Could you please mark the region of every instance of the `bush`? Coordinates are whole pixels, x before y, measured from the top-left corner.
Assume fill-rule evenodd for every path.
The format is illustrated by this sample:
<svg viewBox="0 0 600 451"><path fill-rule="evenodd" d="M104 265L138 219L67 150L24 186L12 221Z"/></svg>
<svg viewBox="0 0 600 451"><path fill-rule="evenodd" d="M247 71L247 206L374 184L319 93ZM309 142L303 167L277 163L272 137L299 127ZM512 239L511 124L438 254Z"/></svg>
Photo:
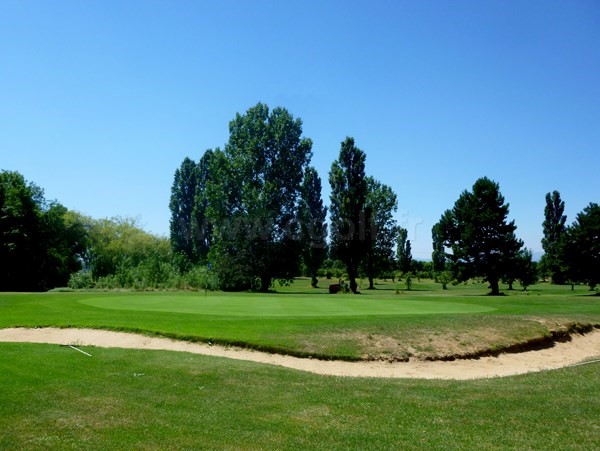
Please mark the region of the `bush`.
<svg viewBox="0 0 600 451"><path fill-rule="evenodd" d="M109 276L99 277L95 284L95 288L102 289L112 289L121 288L115 275L107 275Z"/></svg>
<svg viewBox="0 0 600 451"><path fill-rule="evenodd" d="M82 270L72 274L71 275L68 282L68 287L75 290L80 289L85 289L94 288L95 285L90 271Z"/></svg>
<svg viewBox="0 0 600 451"><path fill-rule="evenodd" d="M201 290L214 290L218 288L217 277L215 273L204 267L200 267L193 267L187 272L182 275L182 281L186 288L189 288Z"/></svg>

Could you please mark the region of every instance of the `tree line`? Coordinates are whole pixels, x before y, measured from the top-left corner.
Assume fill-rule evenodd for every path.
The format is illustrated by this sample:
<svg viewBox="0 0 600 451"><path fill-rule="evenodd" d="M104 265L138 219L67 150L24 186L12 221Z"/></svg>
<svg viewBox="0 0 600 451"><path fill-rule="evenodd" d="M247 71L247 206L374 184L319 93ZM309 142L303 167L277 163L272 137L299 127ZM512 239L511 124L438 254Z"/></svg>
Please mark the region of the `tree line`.
<svg viewBox="0 0 600 451"><path fill-rule="evenodd" d="M491 294L499 294L499 281L505 281L511 290L514 280L519 280L525 289L540 278L550 277L554 284L585 283L593 291L600 281L600 207L595 203L591 203L580 212L572 225L566 226L565 206L558 191L547 193L544 214L542 246L545 252L538 266L533 263L531 250L523 248L523 242L516 237L514 221L507 221L509 207L500 192L498 184L484 177L476 181L472 191L464 191L451 210L446 211L432 230L434 252L432 258L435 270L441 270L448 261L451 274L449 278L460 282L475 277L481 277L490 284Z"/></svg>
<svg viewBox="0 0 600 451"><path fill-rule="evenodd" d="M541 277L550 277L553 283L560 284L568 283L572 286L576 283L587 283L593 290L600 282L600 206L596 203L589 203L582 212L578 213L572 225L566 226L567 217L564 213L565 204L557 190L546 194L546 204L544 212L545 219L543 223L544 236L542 240L542 245L545 252L540 263Z"/></svg>
<svg viewBox="0 0 600 451"><path fill-rule="evenodd" d="M301 274L310 277L314 287L321 276L347 278L350 291L359 292L357 278L366 278L371 289L376 278L405 277L408 288L412 276L434 278L444 286L476 278L488 283L492 294L499 294L499 284L519 281L524 288L543 278L558 284L584 283L596 287L600 272L600 207L592 202L567 226L563 203L558 192L547 193L542 243L545 253L538 265L532 261L532 253L516 235L516 224L508 219L509 209L497 183L485 177L476 181L471 190L465 190L432 228L433 253L431 263L413 260L407 230L400 227L394 218L398 202L394 189L366 174L366 155L349 136L341 144L337 159L333 161L327 178L332 191L327 207L322 198L322 180L312 164L312 140L303 136L302 121L283 108L271 109L260 103L234 118L229 125L229 139L223 148L208 149L197 162L187 157L175 172L170 199L170 236L166 238L148 234L131 218L94 219L67 209L56 201L45 200L43 190L17 172L0 171L0 291L39 291L67 285L72 288L208 289L269 291L276 281L285 285Z"/></svg>
<svg viewBox="0 0 600 451"><path fill-rule="evenodd" d="M197 164L187 157L175 174L171 198L171 240L174 252L182 253L193 265L207 265L214 273L218 287L227 290L255 289L266 292L276 280L287 284L303 267L316 287L318 272L326 258L343 264L351 292L358 292L356 278L365 276L373 289L376 277L388 277L396 271L411 273L411 246L406 229L399 227L393 216L397 208L397 197L392 188L365 174L366 155L350 137L344 140L328 174L331 191L329 209L323 204L319 174L310 165L312 142L302 136L302 123L282 107L271 111L266 105L258 104L230 122L230 137L223 150L207 150ZM546 254L539 268L532 258L532 251L523 247L523 241L517 238L515 222L508 220L509 207L501 193L498 183L484 177L476 181L471 191L464 190L452 209L447 210L433 228L432 275L446 288L448 283L480 278L488 283L492 294L500 294L499 282L506 282L511 290L514 282L519 281L525 289L558 265L573 283L597 284L598 262L597 204L591 204L579 215L575 225L565 229L559 244L544 245ZM544 243L561 232L560 227L551 233L546 227L544 222ZM565 282L556 271L551 278L556 284ZM329 227L325 218L329 212ZM575 255L587 255L582 260Z"/></svg>
<svg viewBox="0 0 600 451"><path fill-rule="evenodd" d="M264 292L269 290L275 281L288 284L304 267L316 287L318 272L327 257L343 262L352 292L358 292L357 279L361 273L367 275L372 289L376 277L395 267L394 250L402 230L392 216L397 209L397 196L390 187L367 175L365 171L366 155L349 136L342 142L338 159L333 162L329 175L331 193L329 210L324 204L321 193L322 181L314 167L310 166L312 155L312 141L302 135L302 122L283 108L270 109L261 103L238 115L229 124L230 138L223 148L208 149L197 163L186 157L175 173L170 202L170 236L173 250L194 265L206 265L214 274L219 288L226 290L254 289ZM403 259L410 260L410 243L403 231ZM326 223L329 212L330 226Z"/></svg>

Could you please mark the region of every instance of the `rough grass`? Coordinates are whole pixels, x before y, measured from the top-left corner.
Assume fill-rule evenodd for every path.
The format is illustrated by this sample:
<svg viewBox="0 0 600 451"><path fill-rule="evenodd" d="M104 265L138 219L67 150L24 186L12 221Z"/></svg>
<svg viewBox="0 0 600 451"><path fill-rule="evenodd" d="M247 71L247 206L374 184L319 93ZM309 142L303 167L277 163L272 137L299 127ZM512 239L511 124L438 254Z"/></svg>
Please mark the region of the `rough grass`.
<svg viewBox="0 0 600 451"><path fill-rule="evenodd" d="M508 378L464 382L358 379L318 376L271 366L173 352L143 351L86 347L89 357L65 347L27 344L0 344L0 449L366 449L598 449L600 445L598 422L600 415L600 372L597 364Z"/></svg>

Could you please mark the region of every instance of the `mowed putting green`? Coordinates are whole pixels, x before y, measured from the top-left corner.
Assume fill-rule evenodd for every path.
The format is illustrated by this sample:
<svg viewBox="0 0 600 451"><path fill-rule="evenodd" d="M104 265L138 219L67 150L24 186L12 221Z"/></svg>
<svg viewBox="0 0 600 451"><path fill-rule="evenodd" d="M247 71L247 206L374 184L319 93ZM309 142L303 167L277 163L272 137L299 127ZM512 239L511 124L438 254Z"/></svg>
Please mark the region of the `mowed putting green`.
<svg viewBox="0 0 600 451"><path fill-rule="evenodd" d="M365 316L479 313L492 311L496 308L475 304L468 304L435 300L418 300L379 298L337 295L333 296L326 295L318 296L259 294L230 295L222 293L205 295L201 294L194 295L174 293L172 294L142 294L119 296L102 296L79 300L83 304L101 309L156 312L183 313L203 315L250 317L340 317Z"/></svg>

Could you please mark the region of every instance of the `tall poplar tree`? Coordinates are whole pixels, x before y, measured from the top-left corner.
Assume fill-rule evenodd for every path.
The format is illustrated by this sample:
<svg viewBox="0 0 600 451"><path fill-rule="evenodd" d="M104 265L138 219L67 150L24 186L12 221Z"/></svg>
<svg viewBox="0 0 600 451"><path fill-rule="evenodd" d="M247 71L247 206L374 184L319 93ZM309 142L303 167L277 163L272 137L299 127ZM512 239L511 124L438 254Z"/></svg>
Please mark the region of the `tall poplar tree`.
<svg viewBox="0 0 600 451"><path fill-rule="evenodd" d="M317 273L327 254L327 246L326 242L327 234L327 226L326 222L327 208L323 204L321 191L322 187L321 180L315 168L309 166L305 171L301 189L302 199L300 206L300 213L301 235L303 243L303 261L311 276L311 286L316 287L318 282Z"/></svg>
<svg viewBox="0 0 600 451"><path fill-rule="evenodd" d="M195 262L194 251L194 244L192 228L193 214L194 209L196 192L198 183L198 166L194 161L189 158L185 158L180 167L176 170L172 187L169 207L171 212L170 227L170 237L172 248L174 253L183 253L190 261Z"/></svg>
<svg viewBox="0 0 600 451"><path fill-rule="evenodd" d="M208 149L203 155L198 163L197 172L197 182L194 200L194 205L192 213L192 221L191 228L193 244L194 259L205 264L207 260L212 238L212 225L208 219L207 211L208 209L208 201L207 188L211 175L211 161L214 155L213 149Z"/></svg>
<svg viewBox="0 0 600 451"><path fill-rule="evenodd" d="M565 226L567 218L564 214L565 203L561 199L559 191L554 191L546 194L546 203L544 211L543 233L542 244L545 253L542 259L543 266L549 271L553 283L557 284L561 284L565 282L563 254L563 244L566 227Z"/></svg>
<svg viewBox="0 0 600 451"><path fill-rule="evenodd" d="M369 248L371 213L366 205L367 185L365 174L365 166L366 154L356 146L353 138L348 137L341 144L341 148L338 159L333 163L329 174L329 182L331 186L331 199L330 213L332 230L331 243L332 255L345 263L350 283L350 288L353 293L357 293L357 286L356 279L359 267Z"/></svg>
<svg viewBox="0 0 600 451"><path fill-rule="evenodd" d="M397 246L397 258L398 266L399 270L404 273L408 273L411 267L412 257L411 244L409 239L408 241L408 232L406 228L398 227Z"/></svg>
<svg viewBox="0 0 600 451"><path fill-rule="evenodd" d="M432 263L434 275L437 282L437 274L445 270L445 265L446 259L444 251L443 239L439 224L439 223L432 226L432 243L433 247L432 258Z"/></svg>

